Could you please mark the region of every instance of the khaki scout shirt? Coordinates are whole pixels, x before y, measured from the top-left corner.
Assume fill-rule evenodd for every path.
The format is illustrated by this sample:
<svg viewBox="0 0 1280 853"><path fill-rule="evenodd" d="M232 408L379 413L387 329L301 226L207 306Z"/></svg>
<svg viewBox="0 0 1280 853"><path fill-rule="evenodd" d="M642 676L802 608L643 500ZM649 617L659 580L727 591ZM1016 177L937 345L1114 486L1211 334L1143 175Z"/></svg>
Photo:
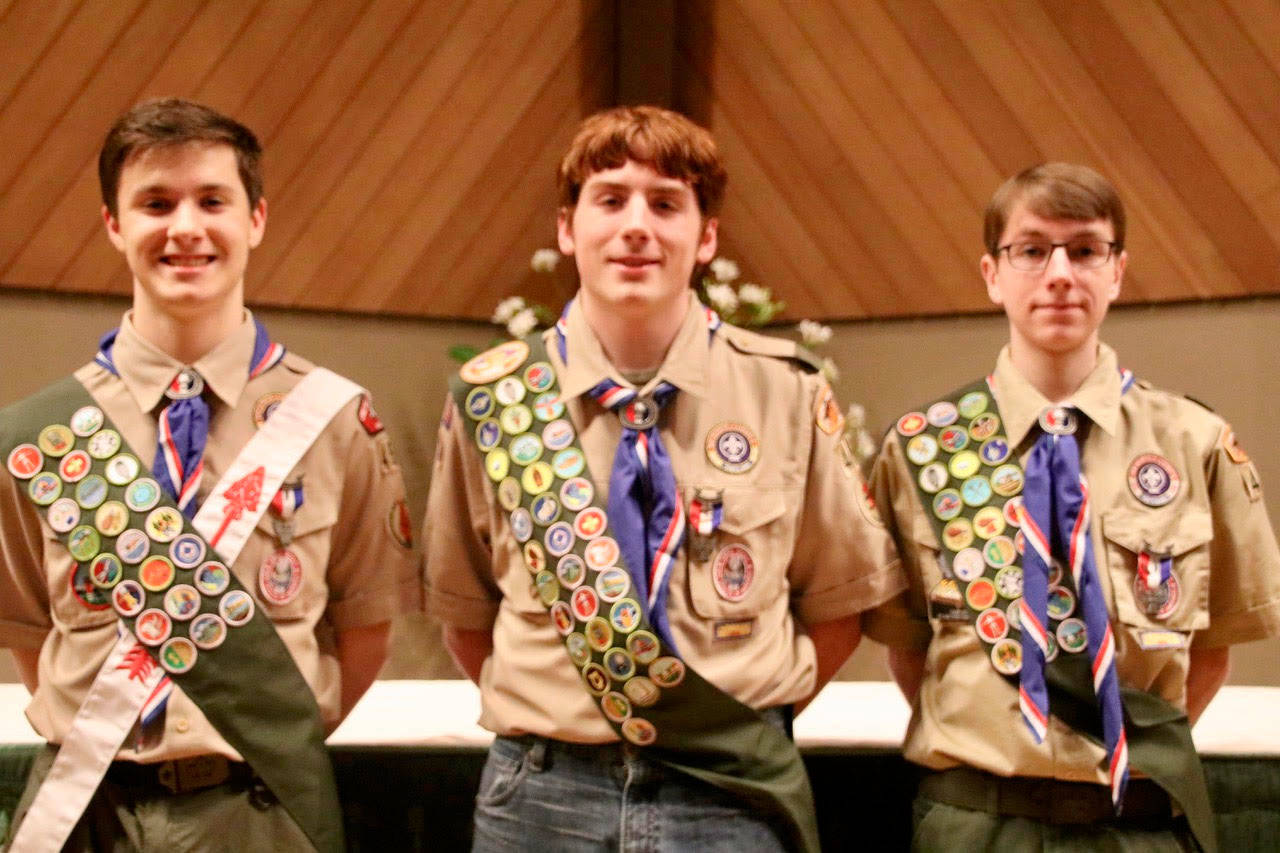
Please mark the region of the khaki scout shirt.
<svg viewBox="0 0 1280 853"><path fill-rule="evenodd" d="M286 480L302 479L305 503L295 513L292 549L301 562L303 578L300 594L282 606L263 602L259 592L259 568L277 545L268 509L232 567L236 576L270 618L316 696L326 723L333 724L340 716L340 675L334 636L343 630L387 622L403 606L418 602L411 551L397 541L390 523L402 511L403 487L399 469L390 454L385 433L372 437L357 418L358 398L338 413ZM73 594L69 578L75 562L40 518L19 484L4 470L0 479L0 646L40 649L39 686L26 713L38 734L59 744L116 638L116 616L112 608L90 609ZM293 387L313 366L303 358L287 353L281 363L253 379L247 379L256 330L246 312L246 321L225 341L193 365L206 382L211 415L199 497L203 501L256 430L255 409ZM157 422L165 388L182 365L141 338L126 313L112 353L120 378L93 362L75 373L147 468L154 461ZM157 745L136 753L127 742L119 757L148 762L210 752L240 758L176 686L167 705L164 736Z"/></svg>
<svg viewBox="0 0 1280 853"><path fill-rule="evenodd" d="M742 600L731 601L718 593L712 577L713 561L691 562L687 540L670 572L668 616L681 657L712 683L752 707L780 706L807 697L815 687L815 652L801 626L840 618L878 604L904 588L901 573L889 539L866 502L857 470L840 462L837 424L827 423L833 435L816 426L815 409L826 387L823 379L794 362L795 345L724 325L709 342L705 313L692 297L687 315L658 372L642 391L666 379L680 390L663 411L659 427L685 507L698 488L723 489L723 516L715 549L741 542L754 556L755 574ZM504 512L497 505L471 434L473 425L449 404L441 428L426 518L426 577L429 610L442 622L461 629L493 630L494 651L481 672L482 725L500 734L531 733L573 742L606 742L618 739L588 694L537 596ZM606 506L610 472L621 433L619 418L584 393L607 375L624 385L576 304L567 317L568 367L561 363L552 331L545 336L572 422L578 430L600 506ZM725 423L743 424L759 438L759 460L744 473L726 473L708 461L707 435Z"/></svg>
<svg viewBox="0 0 1280 853"><path fill-rule="evenodd" d="M1260 639L1280 632L1280 554L1265 509L1254 466L1236 445L1225 422L1201 405L1138 381L1122 396L1115 352L1102 344L1097 366L1076 393L1062 403L1082 410L1082 467L1090 487L1093 549L1116 640L1116 666L1121 683L1156 694L1178 708L1185 708L1190 646L1213 647ZM964 763L1000 775L1036 776L1105 783L1104 750L1051 716L1047 741L1036 746L1021 719L1016 684L997 673L972 623L929 619L927 600L931 589L941 580L938 540L921 504L895 431L886 438L872 477L874 494L899 546L910 582L908 593L865 617L866 634L891 646L928 650L924 678L907 734L904 753L911 760L938 770ZM1014 368L1006 348L999 357L994 375L994 389L1009 442L1025 461L1035 440L1037 415L1050 403ZM1163 620L1150 616L1135 598L1138 553L1144 550L1171 553L1181 601ZM1138 500L1128 481L1131 463L1142 454L1157 454L1172 464L1181 479L1175 498L1167 505L1153 508Z"/></svg>

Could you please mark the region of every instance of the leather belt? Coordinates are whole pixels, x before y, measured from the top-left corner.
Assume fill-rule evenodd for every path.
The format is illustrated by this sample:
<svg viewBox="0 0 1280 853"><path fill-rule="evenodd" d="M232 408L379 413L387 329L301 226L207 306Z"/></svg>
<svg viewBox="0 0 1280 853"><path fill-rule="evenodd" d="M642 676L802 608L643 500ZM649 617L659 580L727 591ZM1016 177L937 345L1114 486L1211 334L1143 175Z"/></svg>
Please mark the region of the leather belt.
<svg viewBox="0 0 1280 853"><path fill-rule="evenodd" d="M220 755L208 754L186 758L146 764L127 761L117 761L112 763L106 774L106 780L141 793L166 791L171 794L182 794L231 783L247 787L255 781L255 774L248 763L231 761Z"/></svg>
<svg viewBox="0 0 1280 853"><path fill-rule="evenodd" d="M1107 785L1029 777L1002 777L965 766L946 770L926 773L920 780L919 794L928 799L954 806L1003 816L1028 818L1049 824L1085 824L1108 821L1173 820L1174 814L1170 797L1160 786L1150 779L1131 779L1128 784L1120 815L1116 815Z"/></svg>

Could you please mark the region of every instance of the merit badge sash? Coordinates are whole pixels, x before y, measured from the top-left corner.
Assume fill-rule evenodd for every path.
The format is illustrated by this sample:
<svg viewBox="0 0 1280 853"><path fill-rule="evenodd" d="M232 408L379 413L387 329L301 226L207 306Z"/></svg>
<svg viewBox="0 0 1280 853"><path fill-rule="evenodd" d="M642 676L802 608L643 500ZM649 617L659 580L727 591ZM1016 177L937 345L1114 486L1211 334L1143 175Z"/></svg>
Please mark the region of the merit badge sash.
<svg viewBox="0 0 1280 853"><path fill-rule="evenodd" d="M1026 548L1023 508L1024 468L1004 434L1003 423L989 380L981 380L943 397L927 407L902 415L894 428L915 481L921 505L939 541L941 580L927 595L931 618L970 623L987 649L992 665L1018 690L1022 663L1021 598L1023 594L1022 556ZM1216 850L1216 838L1206 784L1185 714L1159 697L1121 685L1130 766L1158 782L1181 807L1204 850ZM1045 680L1048 686L1051 712L1077 731L1105 746L1087 647L1087 634L1072 577L1055 563L1049 577ZM1122 372L1122 393L1132 385L1132 374Z"/></svg>
<svg viewBox="0 0 1280 853"><path fill-rule="evenodd" d="M623 739L665 764L731 792L787 820L792 849L816 852L819 845L811 790L800 754L788 736L753 710L715 687L686 665L653 628L609 522L603 501L598 500L582 448L559 395L558 378L539 333L522 340L510 341L475 357L461 368L451 387L458 407L467 420L502 509L508 514L512 534L520 543L531 581L586 688L600 711Z"/></svg>
<svg viewBox="0 0 1280 853"><path fill-rule="evenodd" d="M78 564L72 582L91 607L115 607L123 633L100 670L14 842L24 849L59 850L136 719L165 674L184 690L228 743L254 768L319 851L343 849L341 817L320 714L313 695L275 629L229 568L285 477L340 408L361 390L357 385L320 368L305 376L243 449L193 519L187 520L81 385L71 376L0 413L0 445L9 469Z"/></svg>

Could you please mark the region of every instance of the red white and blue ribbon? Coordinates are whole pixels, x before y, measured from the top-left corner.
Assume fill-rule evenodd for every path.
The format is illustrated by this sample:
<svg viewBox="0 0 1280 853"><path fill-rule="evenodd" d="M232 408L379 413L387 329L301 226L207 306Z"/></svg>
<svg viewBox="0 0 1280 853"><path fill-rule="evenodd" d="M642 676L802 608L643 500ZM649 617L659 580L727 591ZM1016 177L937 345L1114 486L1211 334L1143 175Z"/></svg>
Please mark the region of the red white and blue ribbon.
<svg viewBox="0 0 1280 853"><path fill-rule="evenodd" d="M303 505L305 499L301 482L294 484L285 484L277 492L270 504L270 509L277 517L287 520Z"/></svg>
<svg viewBox="0 0 1280 853"><path fill-rule="evenodd" d="M1137 568L1139 579L1146 589L1153 591L1168 583L1171 574L1172 564L1172 555L1154 555L1144 550L1139 554Z"/></svg>
<svg viewBox="0 0 1280 853"><path fill-rule="evenodd" d="M723 503L717 500L713 501L705 499L701 496L696 496L690 501L689 516L689 523L693 532L701 536L710 537L719 527L723 518Z"/></svg>

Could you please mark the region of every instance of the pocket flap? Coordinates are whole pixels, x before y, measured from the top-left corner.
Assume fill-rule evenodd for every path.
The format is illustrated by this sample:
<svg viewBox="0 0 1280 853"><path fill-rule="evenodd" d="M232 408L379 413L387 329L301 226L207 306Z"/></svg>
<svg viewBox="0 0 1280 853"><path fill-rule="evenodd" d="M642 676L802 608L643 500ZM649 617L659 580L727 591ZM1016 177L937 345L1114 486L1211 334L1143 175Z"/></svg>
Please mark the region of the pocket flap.
<svg viewBox="0 0 1280 853"><path fill-rule="evenodd" d="M1136 554L1145 550L1154 553L1168 554L1177 557L1211 541L1213 537L1212 515L1204 509L1184 509L1175 515L1127 508L1109 510L1102 517L1103 535L1112 542Z"/></svg>
<svg viewBox="0 0 1280 853"><path fill-rule="evenodd" d="M726 499L720 528L727 533L740 537L750 531L776 520L786 512L787 504L782 495L772 492L754 493L749 500L742 499L732 500Z"/></svg>

